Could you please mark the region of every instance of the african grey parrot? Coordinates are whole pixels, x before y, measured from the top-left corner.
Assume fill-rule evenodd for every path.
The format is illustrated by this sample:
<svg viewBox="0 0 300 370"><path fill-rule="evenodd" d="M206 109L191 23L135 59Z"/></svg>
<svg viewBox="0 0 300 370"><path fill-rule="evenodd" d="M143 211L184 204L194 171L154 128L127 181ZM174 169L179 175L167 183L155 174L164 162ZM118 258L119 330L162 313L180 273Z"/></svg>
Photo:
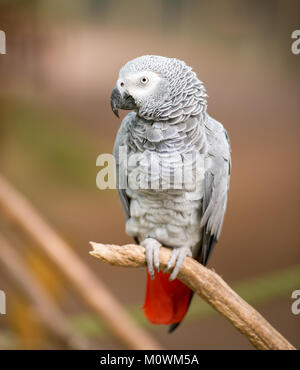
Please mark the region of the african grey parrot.
<svg viewBox="0 0 300 370"><path fill-rule="evenodd" d="M184 317L192 297L192 291L176 278L182 264L186 256L191 256L206 265L215 244L219 238L226 207L231 165L229 139L224 127L207 113L206 92L202 82L198 79L194 71L181 60L152 55L145 55L129 61L121 68L117 82L111 94L111 108L118 117L118 109L133 110L123 120L119 129L114 146L117 175L122 171L127 179L135 171L135 186L128 183L126 188L119 188L118 192L126 219L126 232L145 248L148 271L144 312L149 321L156 324L171 324L170 331L174 330ZM184 158L190 158L188 163L192 168L195 161L195 153L199 159L197 166L180 188L175 186L174 177L184 164ZM172 248L172 254L165 272L159 271L159 249L161 245ZM125 148L127 157L134 155L138 160L126 169L120 156L120 148ZM149 185L148 176L144 182L145 174L158 181L159 186L152 189ZM163 186L165 180L163 168L169 170L169 188ZM172 269L172 274L166 273ZM152 161L149 166L149 157Z"/></svg>

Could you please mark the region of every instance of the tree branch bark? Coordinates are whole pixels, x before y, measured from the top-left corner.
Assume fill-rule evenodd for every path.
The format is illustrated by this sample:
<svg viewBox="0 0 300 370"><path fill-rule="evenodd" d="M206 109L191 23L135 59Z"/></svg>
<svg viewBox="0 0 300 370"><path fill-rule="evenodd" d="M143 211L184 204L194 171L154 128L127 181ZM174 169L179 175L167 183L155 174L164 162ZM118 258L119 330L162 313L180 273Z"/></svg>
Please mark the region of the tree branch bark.
<svg viewBox="0 0 300 370"><path fill-rule="evenodd" d="M177 277L226 318L258 349L281 350L291 350L295 349L277 330L272 327L268 321L231 289L223 279L213 271L205 267L192 258L187 257ZM145 254L144 248L138 245L131 244L122 246L98 244L91 241L93 249L90 254L104 262L117 266L130 267L142 267L146 265ZM160 269L164 269L171 255L171 250L161 246L159 255L160 263Z"/></svg>

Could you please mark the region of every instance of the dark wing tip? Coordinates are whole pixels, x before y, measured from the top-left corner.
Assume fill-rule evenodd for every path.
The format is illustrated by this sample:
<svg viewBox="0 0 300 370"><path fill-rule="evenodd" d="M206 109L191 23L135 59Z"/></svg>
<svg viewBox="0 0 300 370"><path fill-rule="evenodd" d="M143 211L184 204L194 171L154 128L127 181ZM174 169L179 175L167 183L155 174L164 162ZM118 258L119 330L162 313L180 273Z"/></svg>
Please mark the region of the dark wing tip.
<svg viewBox="0 0 300 370"><path fill-rule="evenodd" d="M172 324L169 326L168 333L170 334L175 331L178 326L179 326L181 322L179 322L177 323Z"/></svg>

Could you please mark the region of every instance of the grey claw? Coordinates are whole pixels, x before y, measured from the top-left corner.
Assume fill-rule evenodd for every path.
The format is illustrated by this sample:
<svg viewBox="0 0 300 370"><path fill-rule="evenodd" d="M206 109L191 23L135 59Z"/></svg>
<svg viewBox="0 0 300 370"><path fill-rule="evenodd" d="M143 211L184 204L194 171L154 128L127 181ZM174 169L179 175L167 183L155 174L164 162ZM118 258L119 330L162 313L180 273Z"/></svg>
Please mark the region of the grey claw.
<svg viewBox="0 0 300 370"><path fill-rule="evenodd" d="M168 272L171 268L175 261L176 261L177 255L178 254L176 249L173 249L171 257L168 262L167 266L165 267L164 272Z"/></svg>
<svg viewBox="0 0 300 370"><path fill-rule="evenodd" d="M147 246L146 248L145 246L146 253L146 257L148 270L150 275L151 275L151 278L154 279L153 259L153 250L152 246Z"/></svg>
<svg viewBox="0 0 300 370"><path fill-rule="evenodd" d="M170 276L169 280L172 281L176 278L181 267L182 263L179 257L176 262L176 264Z"/></svg>
<svg viewBox="0 0 300 370"><path fill-rule="evenodd" d="M145 248L147 265L148 271L150 275L152 280L154 279L154 269L155 267L158 272L159 270L159 249L161 245L158 241L152 238L147 238L140 244Z"/></svg>
<svg viewBox="0 0 300 370"><path fill-rule="evenodd" d="M156 269L158 273L159 271L159 248L154 248L153 254L154 260L154 266Z"/></svg>
<svg viewBox="0 0 300 370"><path fill-rule="evenodd" d="M171 274L169 280L172 281L176 278L181 267L187 255L191 256L191 252L190 248L184 247L176 249L175 248L172 252L172 255L170 259L166 268L168 271L173 264L176 259L176 261L175 266Z"/></svg>

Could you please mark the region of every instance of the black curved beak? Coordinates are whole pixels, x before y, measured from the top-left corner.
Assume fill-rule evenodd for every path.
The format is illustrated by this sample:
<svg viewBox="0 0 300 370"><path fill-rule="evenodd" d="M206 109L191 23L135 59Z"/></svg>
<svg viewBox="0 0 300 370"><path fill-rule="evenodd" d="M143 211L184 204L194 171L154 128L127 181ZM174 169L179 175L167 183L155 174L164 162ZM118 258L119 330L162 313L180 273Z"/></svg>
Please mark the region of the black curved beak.
<svg viewBox="0 0 300 370"><path fill-rule="evenodd" d="M122 95L119 90L117 86L112 90L111 97L111 108L114 114L119 118L119 116L118 109L131 110L135 109L136 108L136 104L134 100L130 94L125 93Z"/></svg>
<svg viewBox="0 0 300 370"><path fill-rule="evenodd" d="M114 114L119 118L119 116L118 109L121 108L122 98L121 94L120 93L118 88L116 87L113 88L111 95L111 108Z"/></svg>

